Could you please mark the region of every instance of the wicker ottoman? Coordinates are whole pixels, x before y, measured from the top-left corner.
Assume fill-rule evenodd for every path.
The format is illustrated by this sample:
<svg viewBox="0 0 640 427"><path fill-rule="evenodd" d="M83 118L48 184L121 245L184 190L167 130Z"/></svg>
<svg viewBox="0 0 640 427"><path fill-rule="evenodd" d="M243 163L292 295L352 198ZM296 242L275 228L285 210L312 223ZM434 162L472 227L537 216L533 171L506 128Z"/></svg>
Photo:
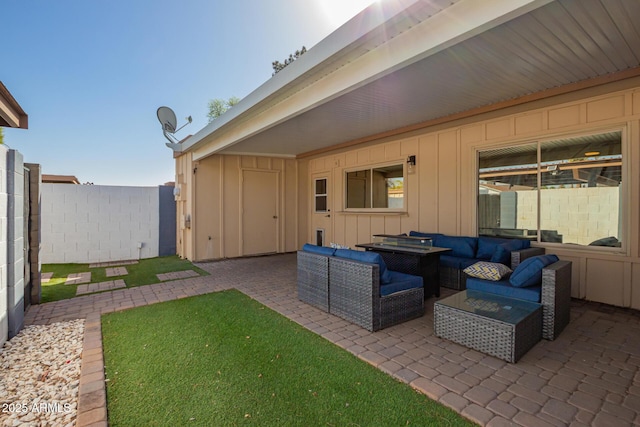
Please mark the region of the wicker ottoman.
<svg viewBox="0 0 640 427"><path fill-rule="evenodd" d="M434 303L434 329L437 336L450 340L462 345L513 363L519 359L541 339L542 333L542 305L536 303L514 299L472 290L466 290Z"/></svg>

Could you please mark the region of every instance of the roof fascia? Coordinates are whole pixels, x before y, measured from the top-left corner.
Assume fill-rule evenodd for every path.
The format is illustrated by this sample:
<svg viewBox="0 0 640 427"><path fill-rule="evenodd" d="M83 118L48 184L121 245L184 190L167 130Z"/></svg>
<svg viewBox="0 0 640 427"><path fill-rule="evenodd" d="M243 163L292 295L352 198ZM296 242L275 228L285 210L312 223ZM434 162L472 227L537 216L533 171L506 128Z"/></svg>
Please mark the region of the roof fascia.
<svg viewBox="0 0 640 427"><path fill-rule="evenodd" d="M27 129L28 127L28 116L1 81L0 82L0 116L2 120L8 123L9 127Z"/></svg>
<svg viewBox="0 0 640 427"><path fill-rule="evenodd" d="M228 148L241 141L364 85L412 63L418 61L501 24L547 4L554 0L462 0L371 50L326 76L310 76L316 79L312 84L301 80L299 90L275 106L252 115L250 109L257 104L256 100L248 99L245 107L226 118L224 122L216 123L218 119L189 139L189 145L183 147L183 151L193 151L194 161ZM339 39L352 33L355 29L349 27L361 24L358 19L351 20L293 64L302 66L297 68L289 66L272 78L274 87L268 82L251 94L263 100L285 89L288 83L292 84L323 61L348 49L350 44L356 48L361 37L374 37L384 30L384 25L409 6L405 2L403 8L384 15L384 20L376 25L370 25L368 31L355 39L349 39L348 45L336 43ZM302 61L310 52L315 54L308 63ZM362 13L371 11L375 4ZM345 47L336 49L340 44ZM231 126L235 123L243 126Z"/></svg>

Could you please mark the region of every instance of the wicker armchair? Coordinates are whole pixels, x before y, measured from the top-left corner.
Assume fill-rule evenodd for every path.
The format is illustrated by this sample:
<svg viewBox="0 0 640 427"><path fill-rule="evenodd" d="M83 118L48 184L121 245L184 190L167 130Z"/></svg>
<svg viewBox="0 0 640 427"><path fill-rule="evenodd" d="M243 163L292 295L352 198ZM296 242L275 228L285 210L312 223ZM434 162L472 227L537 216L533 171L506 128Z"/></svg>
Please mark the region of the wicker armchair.
<svg viewBox="0 0 640 427"><path fill-rule="evenodd" d="M424 288L418 288L397 292L387 296L380 296L380 274L378 265L334 257L330 257L329 262L329 287L330 297L329 312L344 319L361 326L370 331L376 331L414 318L421 317L424 313Z"/></svg>

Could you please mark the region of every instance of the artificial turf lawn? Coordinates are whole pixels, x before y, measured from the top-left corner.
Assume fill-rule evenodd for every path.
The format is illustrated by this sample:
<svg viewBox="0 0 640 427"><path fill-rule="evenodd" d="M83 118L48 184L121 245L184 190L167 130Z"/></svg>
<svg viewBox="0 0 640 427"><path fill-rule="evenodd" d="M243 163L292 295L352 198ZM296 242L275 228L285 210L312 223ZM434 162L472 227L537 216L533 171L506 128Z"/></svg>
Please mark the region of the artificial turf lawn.
<svg viewBox="0 0 640 427"><path fill-rule="evenodd" d="M233 425L288 426L424 426L474 425L455 413L357 358L353 355L235 290L231 290L142 307L104 315L102 319L103 346L105 362L109 424L113 426L229 426Z"/></svg>
<svg viewBox="0 0 640 427"><path fill-rule="evenodd" d="M65 282L68 275L72 273L91 272L91 283L98 283L106 281L123 279L128 287L141 286L160 282L156 276L158 274L188 270L193 270L202 275L208 275L205 271L194 266L191 262L174 255L140 260L137 264L124 265L128 272L126 276L106 277L106 267L89 268L89 264L42 264L42 272L53 272L54 274L48 283L42 283L41 302L48 302L71 298L75 297L77 285L66 285Z"/></svg>

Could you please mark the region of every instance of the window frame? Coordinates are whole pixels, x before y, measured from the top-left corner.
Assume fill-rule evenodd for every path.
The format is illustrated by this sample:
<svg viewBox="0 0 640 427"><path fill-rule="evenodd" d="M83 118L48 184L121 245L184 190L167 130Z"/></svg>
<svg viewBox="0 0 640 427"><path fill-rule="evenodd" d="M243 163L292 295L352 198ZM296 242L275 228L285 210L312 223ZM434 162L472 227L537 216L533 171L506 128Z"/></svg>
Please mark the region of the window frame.
<svg viewBox="0 0 640 427"><path fill-rule="evenodd" d="M408 201L407 197L408 193L408 171L406 163L404 160L399 159L392 161L372 164L366 166L362 165L344 169L342 174L343 180L343 212L350 213L408 213ZM361 171L370 171L370 175L369 179L373 181L373 170L379 168L384 168L390 166L402 166L403 192L403 206L400 208L383 208L379 207L351 208L347 207L348 199L348 174L351 173ZM373 193L373 186L371 181L370 186L370 192ZM373 200L373 196L371 196L371 200Z"/></svg>
<svg viewBox="0 0 640 427"><path fill-rule="evenodd" d="M628 123L617 126L610 126L601 128L550 135L545 135L541 137L509 142L497 145L475 147L475 196L476 200L475 207L475 223L476 235L480 236L480 222L479 193L480 157L482 152L536 144L537 162L536 179L537 181L536 196L537 201L536 208L537 237L530 242L536 245L553 248L593 252L622 254L627 255L629 250L630 228L630 218L629 209L631 198L631 188L629 184L631 177L629 170L629 140ZM542 173L545 172L541 159L543 144L565 139L585 137L620 132L620 144L622 160L619 204L620 218L619 222L620 234L619 239L621 243L621 247L593 246L570 243L546 242L542 240L541 231L541 211Z"/></svg>
<svg viewBox="0 0 640 427"><path fill-rule="evenodd" d="M314 205L313 208L314 213L321 214L330 212L328 202L328 178L315 178L314 181L313 193L314 191L313 200ZM325 193L317 193L317 185L318 181L325 181ZM317 210L318 204L318 197L325 197L325 210Z"/></svg>

